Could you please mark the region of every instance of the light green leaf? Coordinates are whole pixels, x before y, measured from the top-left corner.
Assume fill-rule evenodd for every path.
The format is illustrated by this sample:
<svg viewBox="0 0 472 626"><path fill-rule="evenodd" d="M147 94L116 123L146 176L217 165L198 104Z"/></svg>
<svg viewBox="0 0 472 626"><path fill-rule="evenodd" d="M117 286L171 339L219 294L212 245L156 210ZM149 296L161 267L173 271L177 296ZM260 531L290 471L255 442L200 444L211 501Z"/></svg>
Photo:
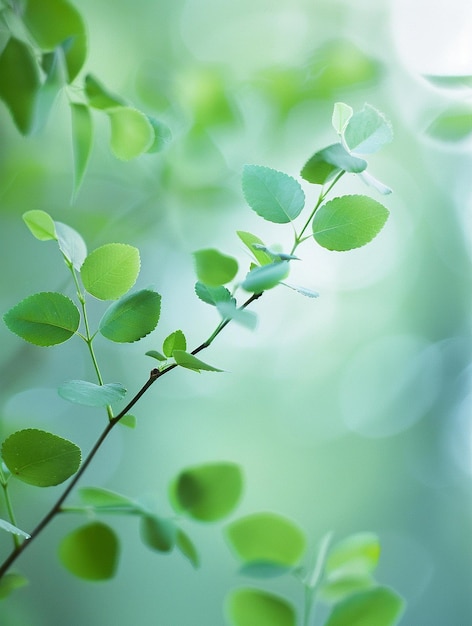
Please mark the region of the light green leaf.
<svg viewBox="0 0 472 626"><path fill-rule="evenodd" d="M57 239L55 224L50 215L44 211L40 210L31 210L26 212L21 217L34 237L41 241L53 240Z"/></svg>
<svg viewBox="0 0 472 626"><path fill-rule="evenodd" d="M28 539L30 538L30 535L24 531L15 526L9 522L5 520L0 518L0 529L1 529L9 533L19 536L23 538Z"/></svg>
<svg viewBox="0 0 472 626"><path fill-rule="evenodd" d="M137 423L137 419L134 415L126 414L119 420L119 424L128 428L132 429L136 428Z"/></svg>
<svg viewBox="0 0 472 626"><path fill-rule="evenodd" d="M34 129L35 132L42 130L46 124L55 101L60 91L67 82L67 70L65 63L64 50L57 47L54 51L43 56L43 69L46 66L47 75L45 80L42 84L37 93L35 104Z"/></svg>
<svg viewBox="0 0 472 626"><path fill-rule="evenodd" d="M146 514L141 516L140 525L140 535L143 543L150 548L159 552L168 552L172 550L176 543L178 529L172 520L160 518L154 515L150 515Z"/></svg>
<svg viewBox="0 0 472 626"><path fill-rule="evenodd" d="M348 596L370 588L376 585L373 577L366 575L340 575L337 577L333 575L318 589L319 596L324 602L331 603L338 602Z"/></svg>
<svg viewBox="0 0 472 626"><path fill-rule="evenodd" d="M71 112L72 134L74 165L74 195L76 195L82 183L89 160L91 152L93 140L93 126L92 117L89 109L85 104L71 103L70 106Z"/></svg>
<svg viewBox="0 0 472 626"><path fill-rule="evenodd" d="M331 145L324 149L315 153L307 162L302 169L301 176L310 183L323 185L334 178L341 172L359 173L366 169L368 163L363 159L352 155L339 143Z"/></svg>
<svg viewBox="0 0 472 626"><path fill-rule="evenodd" d="M27 585L28 581L25 577L17 573L12 572L4 575L0 580L0 599L6 598L9 595L15 590Z"/></svg>
<svg viewBox="0 0 472 626"><path fill-rule="evenodd" d="M139 156L148 150L153 145L155 138L154 130L146 115L139 111L130 107L120 107L113 109L108 109L106 112L109 117L111 126L111 136L110 143L111 149L117 158L125 161L130 160Z"/></svg>
<svg viewBox="0 0 472 626"><path fill-rule="evenodd" d="M61 542L59 548L59 557L63 565L72 573L80 578L88 580L107 580L114 576L117 568L119 553L119 546L117 537L110 527L100 522L93 522L79 528L68 535Z"/></svg>
<svg viewBox="0 0 472 626"><path fill-rule="evenodd" d="M159 352L155 350L150 350L145 353L145 354L159 361L166 361L166 357L162 354Z"/></svg>
<svg viewBox="0 0 472 626"><path fill-rule="evenodd" d="M335 545L330 552L325 566L327 575L339 575L340 570L344 574L369 574L373 572L377 566L380 555L380 543L377 535L368 532L353 534Z"/></svg>
<svg viewBox="0 0 472 626"><path fill-rule="evenodd" d="M293 260L299 260L299 257L289 253L280 252L274 249L272 249L264 245L255 243L252 247L256 250L260 250L266 253L270 257L272 262L276 261Z"/></svg>
<svg viewBox="0 0 472 626"><path fill-rule="evenodd" d="M261 249L256 248L254 244L264 245L263 241L258 237L248 232L242 231L237 231L237 235L241 240L247 247L260 265L265 265L271 263L273 259Z"/></svg>
<svg viewBox="0 0 472 626"><path fill-rule="evenodd" d="M311 298L315 298L319 297L319 293L313 290L304 287L292 285L284 282L283 282L279 284L281 284L307 297Z"/></svg>
<svg viewBox="0 0 472 626"><path fill-rule="evenodd" d="M196 548L194 544L190 538L185 532L178 528L176 540L176 546L181 552L190 562L194 568L198 568L200 563L199 556Z"/></svg>
<svg viewBox="0 0 472 626"><path fill-rule="evenodd" d="M113 491L102 488L94 487L83 487L78 490L79 495L83 503L87 506L92 507L99 512L141 513L141 507L131 499Z"/></svg>
<svg viewBox="0 0 472 626"><path fill-rule="evenodd" d="M430 136L439 140L452 142L456 141L460 141L469 137L472 133L472 105L465 103L457 104L450 107L437 116L429 126L426 131Z"/></svg>
<svg viewBox="0 0 472 626"><path fill-rule="evenodd" d="M99 407L103 407L111 405L120 400L126 395L127 391L120 383L108 383L103 385L99 385L89 382L81 380L70 380L62 384L58 389L58 393L62 398L71 402L86 406Z"/></svg>
<svg viewBox="0 0 472 626"><path fill-rule="evenodd" d="M233 522L226 528L226 535L229 543L237 555L244 563L251 564L266 563L289 567L295 566L303 555L306 545L305 536L298 526L290 520L277 514L264 512L250 515Z"/></svg>
<svg viewBox="0 0 472 626"><path fill-rule="evenodd" d="M332 124L334 129L339 135L343 135L344 132L349 121L353 114L353 109L348 105L342 102L336 102L333 109L332 120Z"/></svg>
<svg viewBox="0 0 472 626"><path fill-rule="evenodd" d="M229 302L222 302L217 304L217 308L223 319L230 319L251 330L255 329L257 325L257 315L252 311L237 307L236 302L233 300Z"/></svg>
<svg viewBox="0 0 472 626"><path fill-rule="evenodd" d="M197 276L200 282L211 287L217 287L225 284L229 282L235 277L238 270L238 264L235 258L223 254L215 249L202 249L193 253L195 261Z"/></svg>
<svg viewBox="0 0 472 626"><path fill-rule="evenodd" d="M140 257L138 249L130 245L118 243L110 243L99 247L87 256L80 270L83 283L86 290L92 295L101 300L114 300L125 294L134 284L140 271Z"/></svg>
<svg viewBox="0 0 472 626"><path fill-rule="evenodd" d="M15 432L5 440L2 446L2 458L11 473L23 482L40 487L45 487L57 485L65 481L78 470L81 460L81 449L73 443L56 435L37 429L27 429Z"/></svg>
<svg viewBox="0 0 472 626"><path fill-rule="evenodd" d="M177 330L172 333L164 340L163 345L163 351L166 357L172 357L174 350L186 351L187 345L186 339L184 334L181 330Z"/></svg>
<svg viewBox="0 0 472 626"><path fill-rule="evenodd" d="M314 237L318 244L330 250L343 251L350 250L364 245L371 241L382 229L389 215L388 210L381 204L369 197L360 195L346 195L332 200L321 206L316 213L312 224Z"/></svg>
<svg viewBox="0 0 472 626"><path fill-rule="evenodd" d="M180 350L173 350L173 356L177 364L185 368L190 369L197 372L204 371L222 372L223 370L214 367L202 361L193 355L187 352Z"/></svg>
<svg viewBox="0 0 472 626"><path fill-rule="evenodd" d="M262 266L263 267L256 267L249 272L241 285L246 291L257 293L263 292L263 291L274 287L289 275L289 261L281 261Z"/></svg>
<svg viewBox="0 0 472 626"><path fill-rule="evenodd" d="M243 170L242 185L244 195L247 202L254 211L266 220L277 223L287 223L295 219L303 209L305 201L305 195L299 183L293 178L286 174L267 167L255 165L246 165Z"/></svg>
<svg viewBox="0 0 472 626"><path fill-rule="evenodd" d="M344 138L347 145L351 151L362 154L369 154L377 151L386 144L391 142L393 138L393 131L390 123L382 114L369 104L365 104L362 110L355 113L350 119L345 131Z"/></svg>
<svg viewBox="0 0 472 626"><path fill-rule="evenodd" d="M168 126L151 116L148 116L148 119L154 131L154 140L150 147L147 151L149 153L154 153L162 151L171 140L172 136L171 132Z"/></svg>
<svg viewBox="0 0 472 626"><path fill-rule="evenodd" d="M195 285L195 291L200 300L206 303L211 305L216 306L220 303L227 302L231 302L233 299L228 289L222 286L214 287L209 286L204 284L198 281Z"/></svg>
<svg viewBox="0 0 472 626"><path fill-rule="evenodd" d="M82 18L78 10L65 0L28 0L23 18L25 24L41 49L46 51L52 50L61 44L64 50L68 72L68 82L72 82L85 62L87 50L87 40L85 26Z"/></svg>
<svg viewBox="0 0 472 626"><path fill-rule="evenodd" d="M85 242L81 236L77 231L66 224L59 222L55 222L56 233L59 247L64 256L67 260L76 269L79 271L87 255L87 248Z"/></svg>
<svg viewBox="0 0 472 626"><path fill-rule="evenodd" d="M8 328L13 332L29 342L39 346L50 346L62 343L70 339L77 330L80 322L80 314L74 303L68 298L60 293L50 292L42 292L28 297L7 312L4 316L4 320Z"/></svg>
<svg viewBox="0 0 472 626"><path fill-rule="evenodd" d="M229 597L228 606L228 610L230 621L233 626L296 626L296 616L293 606L283 598L260 590L249 588L241 588L232 592Z"/></svg>
<svg viewBox="0 0 472 626"><path fill-rule="evenodd" d="M0 55L0 97L5 103L8 108L19 131L23 134L29 133L33 129L36 97L40 85L38 67L32 52L28 46L18 39L11 37Z"/></svg>
<svg viewBox="0 0 472 626"><path fill-rule="evenodd" d="M146 289L125 296L108 308L99 323L99 332L109 340L121 343L129 343L137 341L149 334L156 327L159 320L161 307L161 296L156 292Z"/></svg>
<svg viewBox="0 0 472 626"><path fill-rule="evenodd" d="M324 626L394 626L398 621L403 611L404 603L401 597L387 587L378 587L351 595L335 605Z"/></svg>
<svg viewBox="0 0 472 626"><path fill-rule="evenodd" d="M85 76L85 94L90 106L97 109L104 110L125 106L125 102L119 97L110 93L93 75L89 74Z"/></svg>
<svg viewBox="0 0 472 626"><path fill-rule="evenodd" d="M237 464L226 462L220 462L191 467L179 473L170 486L170 500L177 513L185 513L192 518L202 521L215 521L221 519L230 514L237 504L241 496L243 483L241 471Z"/></svg>

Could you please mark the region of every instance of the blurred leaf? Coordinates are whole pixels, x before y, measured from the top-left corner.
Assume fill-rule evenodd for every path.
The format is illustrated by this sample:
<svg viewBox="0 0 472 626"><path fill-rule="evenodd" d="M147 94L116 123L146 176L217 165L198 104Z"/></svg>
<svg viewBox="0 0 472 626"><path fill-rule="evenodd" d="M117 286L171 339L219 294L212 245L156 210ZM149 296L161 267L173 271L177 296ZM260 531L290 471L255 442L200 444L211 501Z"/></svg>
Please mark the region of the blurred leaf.
<svg viewBox="0 0 472 626"><path fill-rule="evenodd" d="M87 41L85 25L78 10L65 0L28 0L23 17L24 23L42 50L52 50L60 45L63 47L68 71L68 82L72 82L84 64L87 52Z"/></svg>
<svg viewBox="0 0 472 626"><path fill-rule="evenodd" d="M166 357L172 357L174 350L178 350L185 351L187 347L186 339L184 334L181 330L177 330L172 333L164 340L163 345L163 351Z"/></svg>
<svg viewBox="0 0 472 626"><path fill-rule="evenodd" d="M111 94L93 75L89 74L85 78L85 92L89 105L94 108L104 110L112 108L121 107L125 106L125 102L119 97L114 94Z"/></svg>
<svg viewBox="0 0 472 626"><path fill-rule="evenodd" d="M156 327L159 320L161 307L161 296L156 292L146 289L134 293L126 296L110 306L105 312L99 323L99 331L103 336L112 341L123 343L129 343L137 341L149 334Z"/></svg>
<svg viewBox="0 0 472 626"><path fill-rule="evenodd" d="M63 565L72 573L80 578L88 580L107 580L114 576L118 564L119 546L117 537L111 528L100 522L94 522L79 528L68 535L61 541L59 548L59 557Z"/></svg>
<svg viewBox="0 0 472 626"><path fill-rule="evenodd" d="M453 88L451 89L467 87L468 88L472 88L472 75L424 75L425 80L426 79L434 85L445 88Z"/></svg>
<svg viewBox="0 0 472 626"><path fill-rule="evenodd" d="M156 359L157 360L163 362L161 361L166 361L166 357L159 352L155 350L150 350L145 353L146 355Z"/></svg>
<svg viewBox="0 0 472 626"><path fill-rule="evenodd" d="M27 585L29 581L25 577L17 573L6 573L0 580L0 599L3 599L10 595L13 591Z"/></svg>
<svg viewBox="0 0 472 626"><path fill-rule="evenodd" d="M387 186L383 183L377 179L368 172L365 171L358 174L359 178L367 185L374 188L378 192L383 195L387 195L392 193L392 189Z"/></svg>
<svg viewBox="0 0 472 626"><path fill-rule="evenodd" d="M40 210L31 210L26 212L22 216L23 220L34 237L41 241L53 240L57 239L55 224L50 215L44 211Z"/></svg>
<svg viewBox="0 0 472 626"><path fill-rule="evenodd" d="M256 267L249 272L241 285L246 291L257 293L263 292L263 291L274 287L280 283L280 281L287 277L289 273L289 261L281 261L262 266L263 267Z"/></svg>
<svg viewBox="0 0 472 626"><path fill-rule="evenodd" d="M287 283L282 282L281 284L309 298L315 298L319 297L319 293L313 290L304 287L292 285Z"/></svg>
<svg viewBox="0 0 472 626"><path fill-rule="evenodd" d="M356 153L369 154L377 151L386 144L391 142L393 138L393 131L390 123L382 114L369 104L365 104L362 110L355 113L350 119L344 134L344 138L349 148Z"/></svg>
<svg viewBox="0 0 472 626"><path fill-rule="evenodd" d="M141 510L137 503L123 495L106 489L95 487L83 487L78 490L79 496L84 504L91 507L100 512L109 512L111 511L123 513L140 513Z"/></svg>
<svg viewBox="0 0 472 626"><path fill-rule="evenodd" d="M239 558L245 563L249 564L253 563L258 564L266 563L289 567L295 566L303 555L306 545L305 535L294 522L277 514L271 513L255 513L230 523L226 530L227 539Z"/></svg>
<svg viewBox="0 0 472 626"><path fill-rule="evenodd" d="M0 529L1 529L7 532L23 538L28 539L30 538L30 535L24 531L15 526L6 520L0 518Z"/></svg>
<svg viewBox="0 0 472 626"><path fill-rule="evenodd" d="M342 136L348 123L353 114L353 109L348 105L342 102L336 102L334 106L332 117L332 124L335 131Z"/></svg>
<svg viewBox="0 0 472 626"><path fill-rule="evenodd" d="M388 210L381 204L367 196L355 195L346 195L332 200L321 206L316 213L312 224L314 237L318 244L330 250L343 251L350 250L364 245L371 241L382 229L389 215Z"/></svg>
<svg viewBox="0 0 472 626"><path fill-rule="evenodd" d="M365 160L351 155L339 142L331 145L324 149L315 153L302 168L301 176L310 183L323 185L334 178L343 171L355 173L361 172L366 169L367 163Z"/></svg>
<svg viewBox="0 0 472 626"><path fill-rule="evenodd" d="M172 136L170 129L167 125L151 116L148 116L148 119L153 129L154 133L154 140L150 147L148 148L147 153L154 153L159 152L164 149L166 145L170 143Z"/></svg>
<svg viewBox="0 0 472 626"><path fill-rule="evenodd" d="M197 372L204 371L208 371L221 372L223 371L208 364L202 361L193 355L187 352L180 350L173 350L173 356L177 364L185 368L190 369Z"/></svg>
<svg viewBox="0 0 472 626"><path fill-rule="evenodd" d="M247 577L260 578L272 578L284 575L291 571L292 567L287 566L265 561L254 561L243 564L239 571L240 574Z"/></svg>
<svg viewBox="0 0 472 626"><path fill-rule="evenodd" d="M255 243L253 245L254 250L260 250L266 253L272 261L297 260L300 258L290 253L286 253L272 249L264 245Z"/></svg>
<svg viewBox="0 0 472 626"><path fill-rule="evenodd" d="M109 117L111 126L111 136L110 143L111 149L117 158L126 161L135 158L148 151L155 141L155 135L153 127L146 116L141 112L130 107L119 107L105 111Z"/></svg>
<svg viewBox="0 0 472 626"><path fill-rule="evenodd" d="M456 104L450 107L437 116L429 126L426 131L430 136L443 141L449 141L453 142L462 140L468 137L472 132L472 105L464 103Z"/></svg>
<svg viewBox="0 0 472 626"><path fill-rule="evenodd" d="M27 429L15 432L5 440L2 446L2 458L11 473L23 482L40 487L45 487L57 485L65 481L78 470L81 460L81 449L73 443L56 435L37 429Z"/></svg>
<svg viewBox="0 0 472 626"><path fill-rule="evenodd" d="M137 419L134 415L126 414L128 415L124 415L119 421L119 424L128 428L132 429L136 428L137 423Z"/></svg>
<svg viewBox="0 0 472 626"><path fill-rule="evenodd" d="M48 65L46 78L40 87L37 93L35 105L34 126L34 130L38 131L43 129L47 122L54 103L60 91L67 82L67 69L65 65L64 51L60 47L48 55L50 58Z"/></svg>
<svg viewBox="0 0 472 626"><path fill-rule="evenodd" d="M242 231L237 231L237 235L241 240L247 247L260 265L264 265L272 263L272 258L265 252L261 249L257 247L253 244L264 245L263 241L256 236L248 232Z"/></svg>
<svg viewBox="0 0 472 626"><path fill-rule="evenodd" d="M74 160L74 195L76 195L82 183L88 163L90 157L93 139L93 126L91 114L89 109L85 104L71 103L70 106L71 111L72 131L73 152Z"/></svg>
<svg viewBox="0 0 472 626"><path fill-rule="evenodd" d="M71 300L62 294L53 292L42 292L28 297L7 312L4 316L5 323L10 330L27 341L39 346L50 346L62 343L71 338L78 329L80 318L79 310Z"/></svg>
<svg viewBox="0 0 472 626"><path fill-rule="evenodd" d="M200 563L199 556L195 546L189 536L185 532L178 528L176 540L176 546L181 552L190 562L194 568L198 568Z"/></svg>
<svg viewBox="0 0 472 626"><path fill-rule="evenodd" d="M188 468L179 473L170 486L170 499L173 506L178 513L185 513L195 519L202 521L216 521L230 514L240 499L243 484L241 470L237 464L226 462L206 464Z"/></svg>
<svg viewBox="0 0 472 626"><path fill-rule="evenodd" d="M11 37L0 55L0 97L5 103L9 110L18 129L22 134L26 134L32 130L34 121L36 96L40 85L39 74L37 64L32 52L21 40Z"/></svg>
<svg viewBox="0 0 472 626"><path fill-rule="evenodd" d="M401 597L391 590L385 587L378 587L352 595L335 605L324 626L394 626L400 617L403 610L404 603Z"/></svg>
<svg viewBox="0 0 472 626"><path fill-rule="evenodd" d="M69 380L62 384L58 389L58 393L62 398L71 402L86 406L99 407L104 407L111 405L120 400L126 395L127 390L120 383L111 383L100 385L81 380Z"/></svg>
<svg viewBox="0 0 472 626"><path fill-rule="evenodd" d="M305 201L305 195L299 183L293 178L286 174L267 167L255 165L246 165L243 170L242 185L244 196L250 207L258 214L266 220L277 223L288 223L297 217L303 209Z"/></svg>
<svg viewBox="0 0 472 626"><path fill-rule="evenodd" d="M338 602L342 599L353 594L370 588L376 585L375 581L371 576L365 575L339 575L339 577L331 576L328 581L323 583L318 592L320 598L325 602L331 603Z"/></svg>
<svg viewBox="0 0 472 626"><path fill-rule="evenodd" d="M92 295L101 300L114 300L125 294L134 284L140 271L140 257L138 249L130 245L118 243L110 243L99 247L88 255L81 266L81 276L85 289Z"/></svg>
<svg viewBox="0 0 472 626"><path fill-rule="evenodd" d="M55 222L55 226L59 248L65 257L78 272L82 266L84 261L87 256L87 248L85 242L81 236L77 231L66 224L59 222Z"/></svg>
<svg viewBox="0 0 472 626"><path fill-rule="evenodd" d="M234 278L238 270L238 264L235 258L223 254L215 249L202 249L193 253L195 260L197 276L200 282L211 287L215 287L220 286L229 282Z"/></svg>
<svg viewBox="0 0 472 626"><path fill-rule="evenodd" d="M203 282L197 282L195 285L195 292L199 299L208 304L215 306L220 303L227 302L231 302L232 298L231 294L228 289L222 286L212 287L202 283Z"/></svg>
<svg viewBox="0 0 472 626"><path fill-rule="evenodd" d="M257 325L257 315L252 311L237 307L235 300L231 300L233 301L217 303L217 308L223 319L230 319L251 330L255 329Z"/></svg>
<svg viewBox="0 0 472 626"><path fill-rule="evenodd" d="M140 533L143 543L152 549L161 552L170 552L174 547L176 542L178 529L172 521L168 519L164 519L153 515L142 515L140 522Z"/></svg>
<svg viewBox="0 0 472 626"><path fill-rule="evenodd" d="M338 573L340 569L343 573L366 575L373 572L377 566L380 555L380 543L377 535L371 533L365 532L352 535L335 545L330 552L325 566L327 575Z"/></svg>
<svg viewBox="0 0 472 626"><path fill-rule="evenodd" d="M242 588L231 592L229 597L228 608L230 621L233 626L296 626L296 618L294 610L291 604L281 597L259 590L248 588Z"/></svg>

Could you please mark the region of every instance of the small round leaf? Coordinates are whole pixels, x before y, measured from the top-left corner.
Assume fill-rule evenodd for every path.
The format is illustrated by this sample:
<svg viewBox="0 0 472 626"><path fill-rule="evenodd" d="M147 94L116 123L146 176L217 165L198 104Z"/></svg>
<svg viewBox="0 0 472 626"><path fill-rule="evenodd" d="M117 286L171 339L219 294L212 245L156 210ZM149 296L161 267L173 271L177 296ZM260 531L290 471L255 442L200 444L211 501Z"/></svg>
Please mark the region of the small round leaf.
<svg viewBox="0 0 472 626"><path fill-rule="evenodd" d="M253 268L247 275L241 286L247 291L254 293L258 293L277 286L280 282L288 276L289 270L289 261L280 261Z"/></svg>
<svg viewBox="0 0 472 626"><path fill-rule="evenodd" d="M177 528L171 520L165 519L152 515L142 515L140 523L140 533L142 541L150 548L159 552L169 552L174 548L177 537Z"/></svg>
<svg viewBox="0 0 472 626"><path fill-rule="evenodd" d="M232 626L296 626L296 616L292 605L284 599L280 597L260 590L249 588L241 588L231 593L228 603L228 612Z"/></svg>
<svg viewBox="0 0 472 626"><path fill-rule="evenodd" d="M223 254L215 249L202 249L194 253L196 267L196 271L199 281L207 285L214 287L220 286L229 282L234 278L238 270L238 264L235 258Z"/></svg>
<svg viewBox="0 0 472 626"><path fill-rule="evenodd" d="M70 572L79 577L88 580L106 580L112 578L116 571L119 553L119 546L117 537L110 527L100 522L93 522L74 531L65 537L59 547L59 557L62 563Z"/></svg>
<svg viewBox="0 0 472 626"><path fill-rule="evenodd" d="M111 148L116 157L126 161L137 157L148 150L153 144L155 140L155 133L153 127L147 117L141 112L135 109L128 107L118 107L107 111L111 125L111 137L110 142Z"/></svg>
<svg viewBox="0 0 472 626"><path fill-rule="evenodd" d="M397 622L403 610L404 602L402 598L390 589L386 587L376 587L372 589L351 595L335 605L331 613L326 622L325 626L394 626Z"/></svg>
<svg viewBox="0 0 472 626"><path fill-rule="evenodd" d="M28 580L23 576L17 573L12 572L4 575L0 580L0 599L6 598L8 596L15 590L20 588L28 584Z"/></svg>
<svg viewBox="0 0 472 626"><path fill-rule="evenodd" d="M34 237L41 241L52 240L56 240L56 230L54 221L49 214L41 210L30 210L23 214L22 218L25 223Z"/></svg>
<svg viewBox="0 0 472 626"><path fill-rule="evenodd" d="M118 243L110 243L102 246L90 253L83 262L81 269L81 276L85 289L92 295L101 300L114 300L125 294L135 284L140 268L140 258L138 249L130 245Z"/></svg>
<svg viewBox="0 0 472 626"><path fill-rule="evenodd" d="M161 304L161 296L156 292L146 289L126 296L110 306L104 314L99 324L99 331L103 336L112 341L123 343L129 343L137 341L150 333L156 326L159 320Z"/></svg>

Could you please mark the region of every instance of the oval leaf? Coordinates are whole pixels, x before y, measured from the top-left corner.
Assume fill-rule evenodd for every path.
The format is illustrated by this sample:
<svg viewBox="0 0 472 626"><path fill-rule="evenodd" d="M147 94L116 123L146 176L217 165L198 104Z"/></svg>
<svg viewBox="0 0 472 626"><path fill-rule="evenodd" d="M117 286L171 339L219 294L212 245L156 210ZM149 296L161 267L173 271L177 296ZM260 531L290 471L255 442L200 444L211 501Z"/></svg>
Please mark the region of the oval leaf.
<svg viewBox="0 0 472 626"><path fill-rule="evenodd" d="M194 568L198 567L200 562L198 553L194 544L188 535L180 529L178 529L176 541L176 546L186 558L190 561Z"/></svg>
<svg viewBox="0 0 472 626"><path fill-rule="evenodd" d="M127 342L129 343L137 341L149 334L156 326L159 320L161 305L161 296L156 292L146 289L126 296L110 306L105 313L99 323L99 331L103 336L112 341L123 343Z"/></svg>
<svg viewBox="0 0 472 626"><path fill-rule="evenodd" d="M57 240L55 224L50 215L44 211L40 210L32 210L23 214L22 218L25 223L32 234L40 241L53 240Z"/></svg>
<svg viewBox="0 0 472 626"><path fill-rule="evenodd" d="M363 159L353 156L339 143L337 143L317 152L310 158L301 171L301 176L310 183L318 184L322 185L332 179L342 171L353 173L358 173L364 171L367 167L367 162Z"/></svg>
<svg viewBox="0 0 472 626"><path fill-rule="evenodd" d="M0 580L0 599L4 598L11 594L15 589L18 589L28 584L28 580L23 576L19 574L15 573L6 573Z"/></svg>
<svg viewBox="0 0 472 626"><path fill-rule="evenodd" d="M258 590L249 588L243 588L232 592L229 598L228 607L229 618L233 626L296 626L296 618L294 610L291 604L281 597Z"/></svg>
<svg viewBox="0 0 472 626"><path fill-rule="evenodd" d="M56 435L38 429L26 429L14 433L3 442L2 449L2 458L11 473L23 482L40 487L54 486L65 481L78 470L81 460L81 452L79 447L73 443Z"/></svg>
<svg viewBox="0 0 472 626"><path fill-rule="evenodd" d="M320 245L330 250L344 251L356 248L364 245L371 241L382 229L389 215L388 210L381 204L369 197L360 195L350 195L336 198L321 206L316 213L312 223L314 238Z"/></svg>
<svg viewBox="0 0 472 626"><path fill-rule="evenodd" d="M111 129L111 136L110 143L111 149L117 158L127 161L137 157L148 150L153 145L155 138L154 129L146 116L138 110L128 107L120 107L106 111L110 119Z"/></svg>
<svg viewBox="0 0 472 626"><path fill-rule="evenodd" d="M247 275L241 286L247 291L255 293L259 293L263 291L274 287L289 275L289 261L281 261L254 268Z"/></svg>
<svg viewBox="0 0 472 626"><path fill-rule="evenodd" d="M8 328L13 332L29 342L39 346L51 346L65 342L77 331L80 321L80 314L74 303L68 298L60 293L50 292L42 292L28 297L7 312L4 316L4 320Z"/></svg>
<svg viewBox="0 0 472 626"><path fill-rule="evenodd" d="M172 333L164 340L163 345L163 351L166 357L172 357L174 350L178 350L185 351L187 346L186 339L184 334L181 330L177 330Z"/></svg>
<svg viewBox="0 0 472 626"><path fill-rule="evenodd" d="M140 522L140 535L143 543L150 548L159 552L169 552L174 548L177 536L177 528L171 520L165 519L152 515L142 515Z"/></svg>
<svg viewBox="0 0 472 626"><path fill-rule="evenodd" d="M325 626L394 626L397 622L403 610L404 603L401 597L388 588L384 587L377 587L372 589L349 596L334 606Z"/></svg>
<svg viewBox="0 0 472 626"><path fill-rule="evenodd" d="M297 564L305 550L306 542L303 532L289 519L273 513L256 513L237 520L229 525L226 530L227 539L239 558L246 564L255 563L267 563L290 567Z"/></svg>
<svg viewBox="0 0 472 626"><path fill-rule="evenodd" d="M118 243L111 243L99 247L87 256L80 270L83 283L86 290L92 295L101 300L114 300L125 294L134 284L140 271L140 258L138 249L130 245Z"/></svg>
<svg viewBox="0 0 472 626"><path fill-rule="evenodd" d="M380 543L377 535L367 532L352 535L335 545L330 552L325 566L327 575L338 575L341 571L343 574L358 575L369 574L373 572L377 566L380 555Z"/></svg>
<svg viewBox="0 0 472 626"><path fill-rule="evenodd" d="M208 304L215 306L220 303L225 302L230 302L232 298L231 294L228 289L222 286L214 287L209 286L204 284L198 281L195 285L195 291L200 300Z"/></svg>
<svg viewBox="0 0 472 626"><path fill-rule="evenodd" d="M393 131L390 123L382 114L369 104L365 104L362 110L354 114L350 119L346 128L344 136L346 143L351 150L357 153L368 154L378 151L384 145L392 141L393 137Z"/></svg>
<svg viewBox="0 0 472 626"><path fill-rule="evenodd" d="M266 220L277 223L288 223L297 217L303 209L305 201L305 195L299 183L289 175L267 167L255 165L246 165L243 170L242 185L244 196L250 207L258 214Z"/></svg>
<svg viewBox="0 0 472 626"><path fill-rule="evenodd" d="M87 248L85 242L79 233L74 229L67 225L60 222L55 222L58 244L63 255L72 266L79 271L87 255Z"/></svg>
<svg viewBox="0 0 472 626"><path fill-rule="evenodd" d="M89 108L86 105L77 103L71 103L72 140L74 163L74 194L76 194L81 186L91 153L93 137L93 128L92 119Z"/></svg>
<svg viewBox="0 0 472 626"><path fill-rule="evenodd" d="M59 387L58 392L62 398L71 402L87 406L100 407L111 405L120 400L126 395L127 390L120 383L111 383L100 385L81 380L69 380Z"/></svg>
<svg viewBox="0 0 472 626"><path fill-rule="evenodd" d="M181 350L174 349L173 356L177 364L185 368L190 369L197 372L204 371L208 371L221 372L221 370L210 365L202 361L196 357L192 354Z"/></svg>
<svg viewBox="0 0 472 626"><path fill-rule="evenodd" d="M254 256L257 261L260 265L264 265L272 262L274 260L260 248L255 247L255 244L264 246L263 241L258 237L248 232L242 231L237 231L237 235L241 240L247 247Z"/></svg>
<svg viewBox="0 0 472 626"><path fill-rule="evenodd" d="M124 101L120 98L111 93L92 75L88 74L85 78L85 94L91 107L103 110L124 106Z"/></svg>
<svg viewBox="0 0 472 626"><path fill-rule="evenodd" d="M93 522L74 531L65 537L59 547L59 557L62 563L70 572L79 577L88 580L104 580L112 578L116 571L119 553L118 539L112 529L100 522Z"/></svg>
<svg viewBox="0 0 472 626"><path fill-rule="evenodd" d="M431 136L439 140L452 142L462 140L468 137L472 134L472 106L469 104L461 104L450 107L435 118L428 128L427 133Z"/></svg>
<svg viewBox="0 0 472 626"><path fill-rule="evenodd" d="M234 278L238 270L238 264L235 258L223 254L215 249L203 249L193 253L195 259L196 271L199 281L207 285L214 287L220 286L229 282Z"/></svg>
<svg viewBox="0 0 472 626"><path fill-rule="evenodd" d="M127 497L115 492L106 489L94 487L83 487L78 490L79 495L83 503L101 512L120 512L118 513L129 512L135 513L141 511L140 507L132 500Z"/></svg>
<svg viewBox="0 0 472 626"><path fill-rule="evenodd" d="M241 495L243 482L240 468L235 463L221 462L191 467L181 472L172 483L170 489L171 502L178 513L183 512L195 519L202 521L213 521L221 519L230 513L239 501Z"/></svg>

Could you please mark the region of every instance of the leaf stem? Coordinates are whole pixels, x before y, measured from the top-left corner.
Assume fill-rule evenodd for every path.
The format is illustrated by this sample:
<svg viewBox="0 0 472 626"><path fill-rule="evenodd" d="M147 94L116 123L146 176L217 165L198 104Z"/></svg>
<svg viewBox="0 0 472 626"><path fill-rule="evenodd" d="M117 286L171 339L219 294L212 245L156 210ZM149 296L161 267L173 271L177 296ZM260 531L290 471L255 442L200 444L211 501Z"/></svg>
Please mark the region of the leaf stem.
<svg viewBox="0 0 472 626"><path fill-rule="evenodd" d="M9 518L9 520L13 526L17 526L16 520L8 488L8 479L6 479L2 470L0 466L0 482L3 489L6 508ZM21 542L17 534L12 534L13 542L16 550L20 546Z"/></svg>

